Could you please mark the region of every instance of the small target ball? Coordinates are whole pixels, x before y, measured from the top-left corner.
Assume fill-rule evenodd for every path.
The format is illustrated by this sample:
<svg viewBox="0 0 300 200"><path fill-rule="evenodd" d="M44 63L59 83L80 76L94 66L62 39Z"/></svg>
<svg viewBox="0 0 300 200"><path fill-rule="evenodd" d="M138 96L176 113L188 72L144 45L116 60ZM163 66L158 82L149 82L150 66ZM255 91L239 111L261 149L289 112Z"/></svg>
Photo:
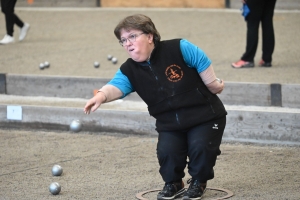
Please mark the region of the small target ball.
<svg viewBox="0 0 300 200"><path fill-rule="evenodd" d="M50 63L47 61L45 61L44 64L45 68L49 68L50 67Z"/></svg>
<svg viewBox="0 0 300 200"><path fill-rule="evenodd" d="M55 182L54 182L50 184L49 189L49 190L51 194L56 195L60 193L61 189L61 187L59 183Z"/></svg>
<svg viewBox="0 0 300 200"><path fill-rule="evenodd" d="M73 132L77 132L81 131L82 126L79 120L73 120L70 125L70 130Z"/></svg>
<svg viewBox="0 0 300 200"><path fill-rule="evenodd" d="M95 63L94 61L94 66L95 68L99 68L100 67L100 63L96 61Z"/></svg>
<svg viewBox="0 0 300 200"><path fill-rule="evenodd" d="M108 60L112 60L113 56L112 55L108 55L107 58Z"/></svg>
<svg viewBox="0 0 300 200"><path fill-rule="evenodd" d="M112 61L113 64L116 64L118 60L117 59L116 57L113 57L111 61Z"/></svg>
<svg viewBox="0 0 300 200"><path fill-rule="evenodd" d="M59 165L54 165L52 168L52 175L55 176L60 176L63 172L63 170L61 166Z"/></svg>
<svg viewBox="0 0 300 200"><path fill-rule="evenodd" d="M45 64L44 63L40 63L39 67L41 71L42 70L45 68Z"/></svg>

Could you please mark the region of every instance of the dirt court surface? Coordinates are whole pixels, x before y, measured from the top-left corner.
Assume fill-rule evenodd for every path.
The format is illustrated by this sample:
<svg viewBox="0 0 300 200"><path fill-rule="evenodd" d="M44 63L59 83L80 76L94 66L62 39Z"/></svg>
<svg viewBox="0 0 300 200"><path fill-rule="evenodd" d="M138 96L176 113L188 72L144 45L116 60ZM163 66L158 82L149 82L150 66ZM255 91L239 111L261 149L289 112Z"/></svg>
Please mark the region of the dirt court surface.
<svg viewBox="0 0 300 200"><path fill-rule="evenodd" d="M119 199L129 200L134 199L137 193L152 189L159 189L163 188L163 182L158 172L158 163L156 157L156 137L132 135L117 133L105 133L93 134L86 132L77 133L24 130L0 130L0 178L0 200L19 199ZM300 162L299 147L277 146L270 146L222 143L221 147L222 153L219 157L215 169L215 179L208 182L208 187L227 189L235 193L231 200L254 200L258 199L267 200L300 200L300 177L299 168ZM62 190L60 194L55 196L49 193L48 187L53 182L60 183ZM56 177L52 176L51 169L54 164L60 164L63 168L63 176ZM224 196L224 193L208 191L203 200ZM156 193L149 193L143 197L152 200L156 200ZM185 183L190 177L186 173Z"/></svg>
<svg viewBox="0 0 300 200"><path fill-rule="evenodd" d="M203 49L211 60L217 76L225 81L244 82L279 83L300 84L299 56L300 48L300 11L286 12L275 12L274 21L276 44L273 59L273 67L269 68L258 67L258 63L261 58L261 33L255 61L256 67L249 69L232 69L231 63L239 60L245 50L246 40L246 24L239 10L218 10L192 9L81 9L52 10L44 8L28 10L19 8L15 11L23 20L31 24L29 33L25 40L21 42L16 41L20 31L15 27L15 43L10 45L0 45L0 73L44 75L76 76L112 78L122 63L129 57L119 44L113 33L114 28L122 18L132 14L141 13L151 17L161 35L162 40L177 38L185 38ZM118 58L118 64L114 65L107 60L108 53ZM46 61L50 62L50 69L39 70L39 64ZM5 23L0 23L0 37L5 34ZM95 61L100 62L100 68L95 69L93 65ZM0 15L0 22L5 22L4 15Z"/></svg>

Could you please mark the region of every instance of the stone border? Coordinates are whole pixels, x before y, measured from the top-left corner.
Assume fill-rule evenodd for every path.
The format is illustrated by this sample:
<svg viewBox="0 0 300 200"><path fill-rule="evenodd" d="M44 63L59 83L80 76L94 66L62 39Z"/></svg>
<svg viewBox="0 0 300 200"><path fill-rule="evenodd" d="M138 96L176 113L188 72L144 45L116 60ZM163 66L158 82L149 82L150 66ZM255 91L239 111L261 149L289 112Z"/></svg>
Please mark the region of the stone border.
<svg viewBox="0 0 300 200"><path fill-rule="evenodd" d="M82 108L62 107L40 106L22 106L22 120L7 120L7 105L0 105L0 128L10 128L49 129L69 131L69 124L75 119L80 120L83 126L82 131L101 132L116 132L156 136L155 125L155 119L149 115L147 111L106 109L99 110L91 115L84 115ZM245 107L225 106L228 112L227 119L227 124L224 133L223 141L260 143L271 144L300 145L300 128L299 124L300 118L300 109L267 108L259 107Z"/></svg>
<svg viewBox="0 0 300 200"><path fill-rule="evenodd" d="M0 74L0 94L16 95L23 96L40 96L51 97L74 98L83 98L88 99L93 96L93 90L101 87L109 81L109 79L85 77L50 76L25 75L7 74ZM300 84L258 83L232 82L226 82L226 89L219 96L223 103L229 105L263 106L289 107L292 108L300 108L300 102L298 99L300 95ZM133 93L124 99L138 101L142 99L135 93Z"/></svg>

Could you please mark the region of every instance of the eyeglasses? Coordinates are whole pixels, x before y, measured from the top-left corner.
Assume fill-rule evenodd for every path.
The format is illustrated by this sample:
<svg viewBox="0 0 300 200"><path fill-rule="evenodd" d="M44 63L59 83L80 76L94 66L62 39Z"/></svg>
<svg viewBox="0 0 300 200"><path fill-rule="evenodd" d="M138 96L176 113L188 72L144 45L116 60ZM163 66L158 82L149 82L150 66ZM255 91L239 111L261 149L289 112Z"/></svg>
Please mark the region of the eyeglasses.
<svg viewBox="0 0 300 200"><path fill-rule="evenodd" d="M146 33L141 33L139 34L132 34L128 36L130 37L126 38L122 38L119 42L119 43L121 46L125 46L127 44L127 40L128 41L132 43L135 42L137 37L143 34L144 34Z"/></svg>

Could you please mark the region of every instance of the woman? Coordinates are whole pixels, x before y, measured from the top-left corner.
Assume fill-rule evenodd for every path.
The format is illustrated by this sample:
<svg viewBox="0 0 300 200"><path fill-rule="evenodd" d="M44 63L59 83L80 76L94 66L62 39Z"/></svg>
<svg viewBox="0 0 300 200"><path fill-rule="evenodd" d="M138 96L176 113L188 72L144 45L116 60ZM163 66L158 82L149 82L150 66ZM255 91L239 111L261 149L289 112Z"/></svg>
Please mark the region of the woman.
<svg viewBox="0 0 300 200"><path fill-rule="evenodd" d="M211 62L204 53L198 47L183 39L177 39L165 41L160 41L160 35L151 19L144 15L138 14L124 18L116 27L114 31L115 35L130 57L120 68L113 79L99 90L97 94L86 103L83 111L87 114L93 112L103 103L123 98L132 92L137 92L148 106L148 111L156 120L156 129L158 133L157 154L160 167L159 171L165 183L163 190L157 194L157 200L172 199L184 194L184 199L200 199L205 190L207 181L214 177L213 167L220 152L219 148L226 122L226 111L222 103L216 94L221 93L225 83L216 77ZM188 190L185 192L183 179L185 166L188 165L189 173L192 177Z"/></svg>

